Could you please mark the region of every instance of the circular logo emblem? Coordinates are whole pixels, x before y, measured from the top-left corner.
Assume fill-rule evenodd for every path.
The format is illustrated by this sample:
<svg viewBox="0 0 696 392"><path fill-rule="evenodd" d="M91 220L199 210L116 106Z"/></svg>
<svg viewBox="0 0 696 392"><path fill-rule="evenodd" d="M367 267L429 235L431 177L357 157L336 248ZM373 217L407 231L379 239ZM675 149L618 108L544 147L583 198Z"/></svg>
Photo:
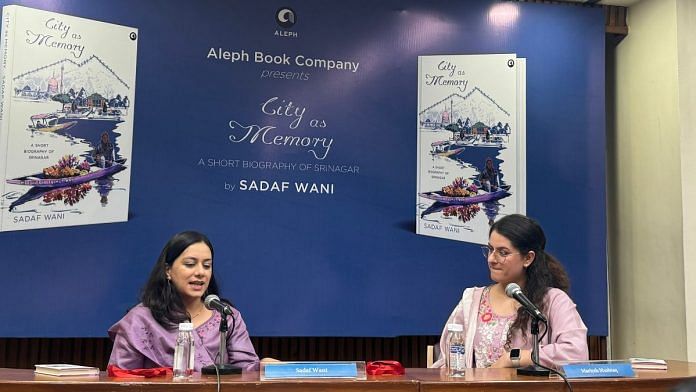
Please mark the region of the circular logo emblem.
<svg viewBox="0 0 696 392"><path fill-rule="evenodd" d="M287 7L281 7L276 13L276 21L279 26L287 29L292 27L296 22L296 14L291 8Z"/></svg>
<svg viewBox="0 0 696 392"><path fill-rule="evenodd" d="M508 67L512 68L513 67L515 63L513 59L509 59L507 62Z"/></svg>

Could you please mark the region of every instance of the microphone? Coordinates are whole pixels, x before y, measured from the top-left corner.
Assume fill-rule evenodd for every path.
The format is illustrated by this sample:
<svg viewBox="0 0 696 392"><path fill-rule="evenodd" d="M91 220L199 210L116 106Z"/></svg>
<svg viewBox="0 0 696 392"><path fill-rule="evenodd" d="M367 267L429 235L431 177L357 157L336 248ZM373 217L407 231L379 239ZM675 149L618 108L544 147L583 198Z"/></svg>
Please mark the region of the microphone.
<svg viewBox="0 0 696 392"><path fill-rule="evenodd" d="M528 313L537 319L543 321L544 323L548 323L547 319L539 310L524 294L521 289L519 285L515 283L511 283L506 286L505 292L507 296L516 300L523 306Z"/></svg>
<svg viewBox="0 0 696 392"><path fill-rule="evenodd" d="M216 310L225 315L231 315L233 314L231 306L221 301L219 297L216 295L211 294L206 297L204 301L205 307L211 310L215 309Z"/></svg>
<svg viewBox="0 0 696 392"><path fill-rule="evenodd" d="M226 315L233 315L232 306L221 301L219 297L213 294L206 296L204 303L207 309L214 309L224 315L220 321L220 335L219 350L214 364L202 367L201 370L202 374L211 375L217 374L219 379L219 375L236 374L240 374L242 371L241 367L235 366L227 363L227 337L228 325ZM234 332L236 319L233 317L232 331Z"/></svg>

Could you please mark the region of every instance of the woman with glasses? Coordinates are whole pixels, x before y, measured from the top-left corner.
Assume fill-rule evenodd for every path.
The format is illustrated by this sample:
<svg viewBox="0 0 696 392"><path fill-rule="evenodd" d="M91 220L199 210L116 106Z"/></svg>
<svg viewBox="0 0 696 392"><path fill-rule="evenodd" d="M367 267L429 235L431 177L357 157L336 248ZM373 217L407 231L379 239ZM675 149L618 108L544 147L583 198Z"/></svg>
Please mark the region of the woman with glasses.
<svg viewBox="0 0 696 392"><path fill-rule="evenodd" d="M462 298L449 317L440 341L442 358L434 363L433 367L445 366L447 324L455 323L463 326L466 344L466 367L518 367L532 365L531 352L533 341L530 330L531 317L516 300L507 296L505 290L508 284L515 283L521 287L524 294L548 318L548 331L541 324L539 359L543 366L552 366L559 361L588 360L587 329L568 294L569 286L568 276L560 262L545 251L546 238L542 229L537 222L523 215L509 215L494 223L490 228L488 245L482 248L488 264L492 284L488 286L468 288L464 291Z"/></svg>

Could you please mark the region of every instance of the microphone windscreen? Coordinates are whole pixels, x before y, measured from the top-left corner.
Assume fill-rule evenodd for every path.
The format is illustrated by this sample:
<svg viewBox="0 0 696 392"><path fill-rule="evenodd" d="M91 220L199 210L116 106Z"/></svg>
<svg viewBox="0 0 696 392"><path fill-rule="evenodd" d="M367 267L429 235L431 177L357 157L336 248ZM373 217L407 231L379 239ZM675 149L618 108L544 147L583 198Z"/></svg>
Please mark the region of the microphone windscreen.
<svg viewBox="0 0 696 392"><path fill-rule="evenodd" d="M511 283L507 285L505 291L507 296L513 298L514 293L515 293L522 290L521 289L519 285L515 283Z"/></svg>

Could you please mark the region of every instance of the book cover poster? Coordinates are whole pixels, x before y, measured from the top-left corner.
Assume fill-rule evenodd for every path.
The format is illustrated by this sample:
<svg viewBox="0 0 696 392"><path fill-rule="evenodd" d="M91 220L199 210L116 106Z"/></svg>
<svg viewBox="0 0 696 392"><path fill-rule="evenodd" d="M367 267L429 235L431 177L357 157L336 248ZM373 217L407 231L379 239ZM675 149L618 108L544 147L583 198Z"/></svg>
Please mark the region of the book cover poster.
<svg viewBox="0 0 696 392"><path fill-rule="evenodd" d="M0 114L0 214L0 231L19 230L126 221L128 212L134 109L137 43L138 29L19 6L4 6L3 11L2 40L2 110Z"/></svg>
<svg viewBox="0 0 696 392"><path fill-rule="evenodd" d="M524 61L513 54L471 55L419 56L417 178L417 233L425 235L486 245L490 225L504 215L525 212L524 105Z"/></svg>

